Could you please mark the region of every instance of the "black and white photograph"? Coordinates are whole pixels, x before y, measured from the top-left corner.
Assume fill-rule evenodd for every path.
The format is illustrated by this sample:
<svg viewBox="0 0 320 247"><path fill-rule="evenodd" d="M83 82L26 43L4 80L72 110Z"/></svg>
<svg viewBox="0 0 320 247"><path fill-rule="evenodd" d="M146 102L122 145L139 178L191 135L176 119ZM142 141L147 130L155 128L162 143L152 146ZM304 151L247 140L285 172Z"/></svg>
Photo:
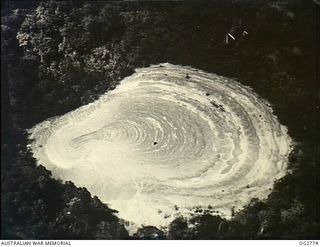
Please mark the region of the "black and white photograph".
<svg viewBox="0 0 320 247"><path fill-rule="evenodd" d="M22 245L9 240L44 240L37 246L58 245L72 245L72 240L174 240L297 240L294 246L317 245L320 237L319 134L319 12L320 0L278 0L146 1L130 0L106 1L49 0L45 1L1 0L1 245Z"/></svg>

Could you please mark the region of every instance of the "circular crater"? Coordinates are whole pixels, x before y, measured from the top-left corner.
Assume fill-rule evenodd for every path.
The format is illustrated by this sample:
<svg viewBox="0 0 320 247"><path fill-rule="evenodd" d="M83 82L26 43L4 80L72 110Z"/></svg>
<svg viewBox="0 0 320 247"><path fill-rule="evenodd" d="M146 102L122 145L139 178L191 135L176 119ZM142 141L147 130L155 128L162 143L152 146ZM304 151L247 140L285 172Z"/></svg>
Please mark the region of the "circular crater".
<svg viewBox="0 0 320 247"><path fill-rule="evenodd" d="M172 65L166 63L136 70L134 74L124 79L115 90L108 92L93 103L83 106L62 116L42 122L30 130L30 138L34 139L31 145L32 150L39 163L51 170L54 177L64 180L71 180L78 186L83 186L119 212L120 217L139 225L167 226L177 215L189 216L195 207L212 208L224 217L231 217L231 209L239 209L246 205L252 198L265 198L269 194L275 180L285 175L288 158L293 143L287 133L287 128L279 123L270 106L249 88L231 79L188 67Z"/></svg>

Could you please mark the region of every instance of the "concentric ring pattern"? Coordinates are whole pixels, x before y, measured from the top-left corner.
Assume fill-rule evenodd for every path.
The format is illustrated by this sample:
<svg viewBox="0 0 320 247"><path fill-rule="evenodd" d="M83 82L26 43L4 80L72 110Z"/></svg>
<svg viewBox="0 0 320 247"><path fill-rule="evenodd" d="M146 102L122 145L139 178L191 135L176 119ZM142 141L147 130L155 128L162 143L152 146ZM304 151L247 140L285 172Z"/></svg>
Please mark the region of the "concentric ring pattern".
<svg viewBox="0 0 320 247"><path fill-rule="evenodd" d="M253 197L264 198L269 194L274 181L285 175L287 162L292 145L291 139L288 135L286 127L280 124L266 101L262 99L250 89L233 80L188 67L172 65L166 63L136 70L133 75L124 79L116 89L103 95L99 100L59 117L42 122L30 130L32 141L31 147L38 162L48 168L56 178L73 181L77 186L82 186L117 210L122 218L140 225L166 226L177 214L186 216L197 206L206 208L209 204L222 215L228 217L232 208L239 209L248 203Z"/></svg>

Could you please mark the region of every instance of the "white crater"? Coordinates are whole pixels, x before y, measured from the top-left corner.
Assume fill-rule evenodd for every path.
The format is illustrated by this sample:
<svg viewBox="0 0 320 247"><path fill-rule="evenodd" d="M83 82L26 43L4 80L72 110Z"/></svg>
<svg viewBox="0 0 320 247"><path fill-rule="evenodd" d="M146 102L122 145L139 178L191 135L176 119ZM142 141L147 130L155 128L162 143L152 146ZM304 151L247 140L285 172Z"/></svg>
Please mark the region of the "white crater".
<svg viewBox="0 0 320 247"><path fill-rule="evenodd" d="M167 226L176 216L180 215L188 217L196 206L206 208L210 205L224 217L230 217L232 209L239 209L246 205L252 198L266 198L271 191L274 181L285 175L289 154L292 148L292 142L287 133L287 128L279 123L270 106L249 88L231 79L188 67L165 64L137 69L133 75L125 78L115 90L106 93L96 101L59 117L42 122L30 130L30 138L34 140L31 145L34 157L51 172L55 178L72 181L78 186L83 186L111 207L119 211L120 217L137 225Z"/></svg>

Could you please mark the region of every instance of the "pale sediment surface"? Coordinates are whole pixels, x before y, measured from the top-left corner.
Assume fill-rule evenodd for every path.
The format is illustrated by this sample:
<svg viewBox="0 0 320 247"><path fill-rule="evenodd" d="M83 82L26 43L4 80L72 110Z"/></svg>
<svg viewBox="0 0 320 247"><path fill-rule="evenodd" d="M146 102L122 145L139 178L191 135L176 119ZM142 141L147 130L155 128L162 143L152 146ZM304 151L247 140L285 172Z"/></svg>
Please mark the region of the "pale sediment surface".
<svg viewBox="0 0 320 247"><path fill-rule="evenodd" d="M280 124L266 101L262 99L250 89L233 80L187 67L164 64L138 69L133 75L124 79L116 89L105 94L98 100L59 117L42 122L30 130L30 138L34 139L31 148L38 162L52 172L54 177L64 180L71 180L78 186L83 186L111 207L119 211L119 216L138 225L167 226L178 214L188 216L192 208L199 206L206 208L210 205L223 216L230 217L232 208L239 209L248 203L252 197L265 198L269 194L275 180L284 176L292 143L285 126Z"/></svg>

